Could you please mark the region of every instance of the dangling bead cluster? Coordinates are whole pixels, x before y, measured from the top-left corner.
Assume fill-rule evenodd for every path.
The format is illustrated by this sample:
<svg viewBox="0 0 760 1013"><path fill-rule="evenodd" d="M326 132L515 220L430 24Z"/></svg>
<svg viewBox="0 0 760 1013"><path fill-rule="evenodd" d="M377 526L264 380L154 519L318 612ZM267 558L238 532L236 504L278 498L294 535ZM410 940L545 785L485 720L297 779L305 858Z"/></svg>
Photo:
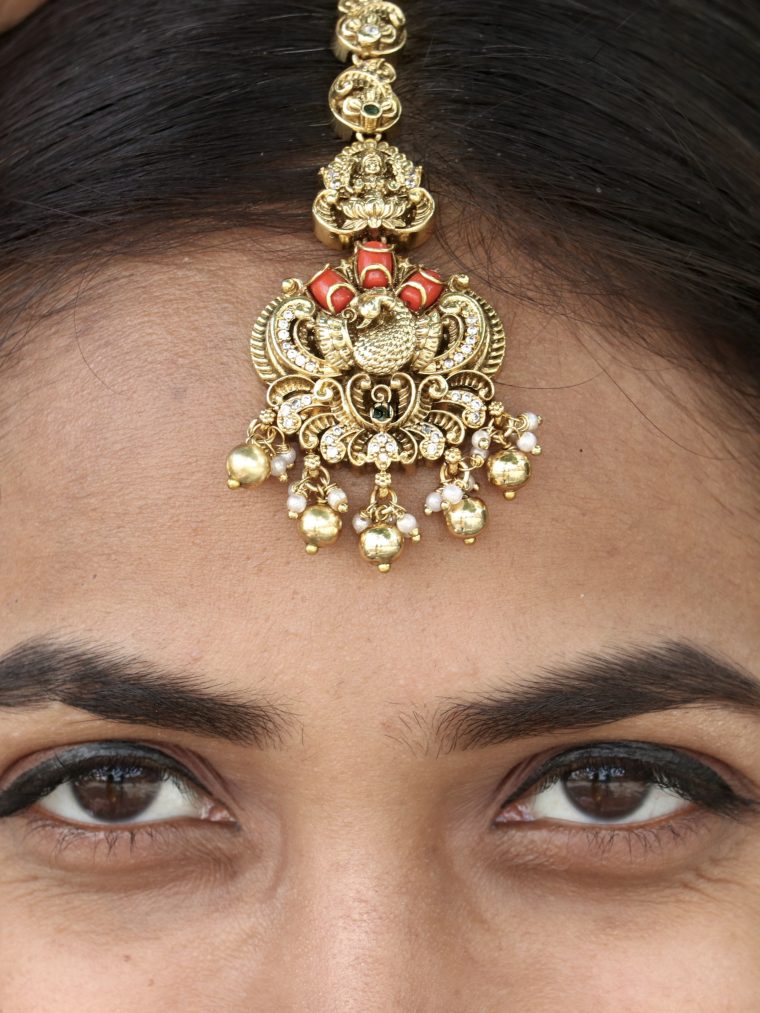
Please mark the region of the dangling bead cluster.
<svg viewBox="0 0 760 1013"><path fill-rule="evenodd" d="M343 258L325 265L306 281L290 277L254 324L250 347L254 369L267 385L266 406L250 424L245 442L232 450L227 459L228 486L233 489L257 486L272 476L287 484L286 513L297 525L308 553L313 554L337 541L348 506L346 493L332 480L329 469L343 463L375 469L370 501L350 518L361 556L381 572L387 572L408 543L421 539L417 517L400 503L393 485L394 468L428 461L438 467L439 483L420 505L426 515L441 514L448 531L466 544L473 544L486 525L489 510L478 492L485 481L496 487L510 501L531 475L531 458L541 452L536 433L542 419L532 411L511 416L495 398L494 377L503 361L507 341L498 314L459 273L448 278L407 255L431 233L436 202L422 184L422 169L383 138L402 113L393 85L397 73L387 58L401 49L406 39L405 15L396 4L382 0L340 0L334 52L350 62L330 89L329 104L339 135L350 142L321 173L323 185L313 204L315 232ZM300 478L292 477L300 449L302 456Z"/></svg>

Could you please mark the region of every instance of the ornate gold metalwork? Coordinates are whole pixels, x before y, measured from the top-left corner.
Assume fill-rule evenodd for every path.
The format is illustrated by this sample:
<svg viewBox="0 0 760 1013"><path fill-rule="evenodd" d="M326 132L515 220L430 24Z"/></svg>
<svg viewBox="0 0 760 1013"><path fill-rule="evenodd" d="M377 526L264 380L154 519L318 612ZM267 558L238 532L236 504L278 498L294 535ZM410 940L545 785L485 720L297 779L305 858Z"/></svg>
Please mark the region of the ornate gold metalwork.
<svg viewBox="0 0 760 1013"><path fill-rule="evenodd" d="M344 139L350 138L353 132L373 135L388 131L398 122L401 114L401 104L391 86L395 78L395 71L391 64L382 59L363 61L355 59L355 64L340 74L333 83L328 98L338 134Z"/></svg>
<svg viewBox="0 0 760 1013"><path fill-rule="evenodd" d="M352 518L362 556L380 571L388 570L407 540L420 540L418 522L399 502L392 480L395 467L429 461L439 464L439 485L425 499L425 513L443 512L448 530L469 545L485 527L488 508L476 495L476 476L485 466L487 479L510 500L531 475L529 456L541 453L534 433L542 419L530 412L512 417L494 397L493 377L501 367L507 342L497 312L458 274L447 279L409 260L406 251L429 236L436 204L422 184L422 170L381 136L397 122L402 109L393 89L396 73L385 57L401 49L407 36L404 15L395 4L378 0L340 0L334 50L353 64L339 75L329 93L330 108L341 136L357 136L321 173L324 186L312 205L316 233L327 245L345 252L344 260L326 265L307 282L291 277L255 322L250 347L255 371L268 386L265 407L249 426L246 441L227 456L228 486L259 486L270 474L287 483L297 456L294 440L304 456L301 478L289 484L287 511L297 522L309 554L337 540L347 496L332 480L328 468L343 463L376 469L369 503Z"/></svg>
<svg viewBox="0 0 760 1013"><path fill-rule="evenodd" d="M315 200L313 207L316 235L326 245L341 249L362 235L380 235L397 240L409 246L423 243L431 231L435 204L429 192L421 186L422 170L396 148L384 141L373 139L359 140L343 150L321 173L325 186Z"/></svg>

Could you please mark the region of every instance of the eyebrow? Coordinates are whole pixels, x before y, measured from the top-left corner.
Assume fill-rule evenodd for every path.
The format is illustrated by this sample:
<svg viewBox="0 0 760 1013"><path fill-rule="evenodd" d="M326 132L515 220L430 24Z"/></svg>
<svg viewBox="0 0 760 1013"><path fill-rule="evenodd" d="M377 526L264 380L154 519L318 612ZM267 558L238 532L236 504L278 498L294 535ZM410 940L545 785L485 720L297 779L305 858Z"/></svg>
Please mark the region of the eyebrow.
<svg viewBox="0 0 760 1013"><path fill-rule="evenodd" d="M522 738L603 725L644 714L699 705L760 710L760 682L744 670L685 640L668 640L653 645L617 647L601 652L580 654L565 665L545 667L521 685L480 695L468 700L443 701L434 721L434 733L441 752L478 748Z"/></svg>
<svg viewBox="0 0 760 1013"><path fill-rule="evenodd" d="M0 657L0 708L29 708L58 702L108 720L182 731L262 747L279 745L294 721L293 716L272 702L242 700L227 691L186 672L170 670L112 648L76 642L61 642L51 637L24 642Z"/></svg>

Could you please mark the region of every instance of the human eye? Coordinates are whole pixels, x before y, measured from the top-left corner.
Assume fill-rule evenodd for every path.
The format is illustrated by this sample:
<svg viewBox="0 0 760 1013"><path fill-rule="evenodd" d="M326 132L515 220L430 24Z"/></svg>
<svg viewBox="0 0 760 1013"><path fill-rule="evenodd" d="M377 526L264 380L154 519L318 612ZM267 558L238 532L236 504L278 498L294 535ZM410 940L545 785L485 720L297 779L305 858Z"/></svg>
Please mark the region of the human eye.
<svg viewBox="0 0 760 1013"><path fill-rule="evenodd" d="M162 831L211 823L236 825L233 817L189 767L167 752L144 744L124 740L81 744L56 751L31 764L25 761L21 772L0 778L0 819L15 817L26 819L30 828L53 842L58 851L64 843L76 852L85 844L107 843L106 852L116 856L120 840L126 840L133 855L141 831L149 831L148 838L155 844Z"/></svg>
<svg viewBox="0 0 760 1013"><path fill-rule="evenodd" d="M677 816L705 812L736 818L757 804L745 796L709 763L681 750L645 742L601 742L571 749L551 756L528 771L523 767L519 781L502 804L495 821L497 825L537 824L569 827L644 828L672 822Z"/></svg>

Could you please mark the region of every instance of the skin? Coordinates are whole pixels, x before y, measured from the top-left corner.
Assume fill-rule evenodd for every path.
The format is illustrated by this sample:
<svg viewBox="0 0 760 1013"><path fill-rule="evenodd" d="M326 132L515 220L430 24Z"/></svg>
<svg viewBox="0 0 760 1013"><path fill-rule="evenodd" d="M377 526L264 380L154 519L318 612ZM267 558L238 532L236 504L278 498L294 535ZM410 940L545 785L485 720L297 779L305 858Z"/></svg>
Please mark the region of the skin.
<svg viewBox="0 0 760 1013"><path fill-rule="evenodd" d="M550 752L598 740L643 740L701 755L760 802L760 715L735 708L685 708L458 753L431 745L431 724L444 699L523 685L540 669L607 646L684 637L760 677L757 635L759 557L749 466L722 437L730 423L699 429L714 383L576 314L554 312L507 298L482 278L475 285L503 314L511 344L497 393L512 411L533 410L545 417L533 479L512 504L486 488L490 525L475 547L453 542L439 517L424 518L420 504L437 479L429 467L398 478L399 494L424 524L422 537L385 576L361 561L348 523L337 546L309 558L283 508L284 487L228 491L223 460L263 402L263 389L247 362L246 335L255 316L290 274L309 275L325 256L313 242L271 252L271 242L232 238L185 253L106 267L80 287L78 303L33 326L24 349L7 368L1 390L0 651L46 633L95 640L193 675L242 698L271 698L294 717L278 748L268 749L98 719L64 704L0 712L0 788L13 766L72 743L129 738L195 754L213 770L217 799L231 810L241 829L205 822L134 843L56 845L55 829L31 831L29 812L0 822L0 1008L13 1013L251 1010L357 1011L752 1010L760 987L760 812L732 820L692 808L645 834L624 833L605 847L582 827L547 820L498 833L492 826L504 777ZM369 481L336 471L354 510L365 504ZM448 271L455 267L432 242L423 260Z"/></svg>
<svg viewBox="0 0 760 1013"><path fill-rule="evenodd" d="M0 31L4 31L13 27L40 7L43 6L44 0L0 0Z"/></svg>

